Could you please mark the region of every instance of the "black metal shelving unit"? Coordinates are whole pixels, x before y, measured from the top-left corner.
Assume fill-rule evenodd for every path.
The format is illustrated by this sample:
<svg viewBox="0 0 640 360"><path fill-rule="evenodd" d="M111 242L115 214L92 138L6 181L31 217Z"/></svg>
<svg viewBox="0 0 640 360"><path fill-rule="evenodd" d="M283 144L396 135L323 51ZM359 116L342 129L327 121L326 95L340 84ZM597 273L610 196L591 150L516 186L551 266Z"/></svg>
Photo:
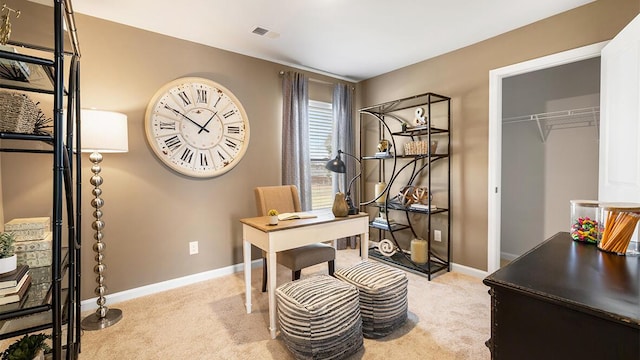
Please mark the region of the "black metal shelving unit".
<svg viewBox="0 0 640 360"><path fill-rule="evenodd" d="M378 232L378 241L389 236L395 249L393 254L381 251L375 246L369 249L370 257L421 275L426 275L430 281L432 275L441 271L450 271L451 263L451 198L450 194L451 168L450 156L451 152L451 98L433 93L425 93L360 109L360 139L366 139L372 135L364 133L371 130L368 126L370 119L377 121L377 132L380 139L388 140L391 146L391 150L388 156L371 156L372 149L362 140L360 147L362 174L372 173L371 167L377 167L377 181L387 183L384 190L381 194L370 196L368 200L360 203L363 211L374 208L390 225L386 226L372 221L370 225L371 229ZM404 205L396 195L401 188L407 186L427 187L430 195L436 182L432 175L434 168L445 166L446 176L437 177L438 193L438 200L433 202L438 206L436 210L417 209ZM401 241L401 237L408 238L421 238L427 241L427 262L423 264L412 261L409 247ZM426 153L415 155L406 155L398 147L409 141L425 140L427 145L436 139L442 143L434 153L428 145ZM432 219L437 216L442 218L441 222L446 222L446 229L440 229L445 235L442 241L447 243L434 246ZM416 124L413 117L417 108L422 108L427 119L427 124ZM367 180L364 176L361 180L361 189L366 189ZM426 207L432 205L432 199L429 195ZM398 217L402 219L392 224L391 220ZM385 201L378 201L384 197Z"/></svg>
<svg viewBox="0 0 640 360"><path fill-rule="evenodd" d="M52 204L52 248L51 283L45 297L36 299L27 297L27 301L22 307L0 313L0 321L3 325L0 331L0 340L40 331L51 330L52 352L48 359L77 359L80 351L80 253L81 241L80 226L81 160L79 155L73 153L73 148L81 148L79 131L73 134L74 122L80 130L80 53L71 0L53 0L53 47L47 47L9 41L7 45L13 46L23 52L34 52L44 56L36 56L0 50L0 58L21 62L40 69L47 75L52 85L50 89L26 81L22 84L9 81L0 84L0 88L25 93L47 94L53 96L52 130L51 134L0 133L0 139L9 140L15 146L17 141L22 146L11 148L2 144L0 151L51 155L53 168L52 181L53 185ZM64 45L65 23L70 37L71 51L65 51ZM28 147L36 143L44 145Z"/></svg>

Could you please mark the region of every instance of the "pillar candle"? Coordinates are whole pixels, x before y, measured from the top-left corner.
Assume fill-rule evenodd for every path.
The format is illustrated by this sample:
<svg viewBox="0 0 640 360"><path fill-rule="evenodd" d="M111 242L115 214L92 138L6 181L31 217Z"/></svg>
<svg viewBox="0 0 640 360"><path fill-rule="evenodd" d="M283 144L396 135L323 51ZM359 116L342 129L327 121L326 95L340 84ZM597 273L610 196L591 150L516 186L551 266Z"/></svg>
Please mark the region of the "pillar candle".
<svg viewBox="0 0 640 360"><path fill-rule="evenodd" d="M413 239L411 242L411 260L416 263L421 264L427 263L427 241L423 239Z"/></svg>
<svg viewBox="0 0 640 360"><path fill-rule="evenodd" d="M377 199L378 195L382 194L385 189L386 185L384 182L380 182L375 185L375 196ZM381 195L376 201L377 203L381 204L385 203L386 198L386 194Z"/></svg>

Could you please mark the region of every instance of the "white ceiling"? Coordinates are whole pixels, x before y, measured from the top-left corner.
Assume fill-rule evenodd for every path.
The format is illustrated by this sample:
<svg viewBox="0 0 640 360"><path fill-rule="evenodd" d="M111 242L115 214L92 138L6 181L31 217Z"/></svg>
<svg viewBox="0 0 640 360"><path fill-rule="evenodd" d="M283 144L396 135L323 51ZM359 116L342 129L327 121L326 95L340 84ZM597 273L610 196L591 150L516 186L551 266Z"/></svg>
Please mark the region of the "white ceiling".
<svg viewBox="0 0 640 360"><path fill-rule="evenodd" d="M347 80L357 81L370 78L480 41L588 3L595 0L341 0L86 0L72 0L75 12L100 18L250 56L330 75ZM257 26L273 31L265 36L259 36L250 32ZM79 29L80 45L83 39ZM38 2L51 0L33 0Z"/></svg>

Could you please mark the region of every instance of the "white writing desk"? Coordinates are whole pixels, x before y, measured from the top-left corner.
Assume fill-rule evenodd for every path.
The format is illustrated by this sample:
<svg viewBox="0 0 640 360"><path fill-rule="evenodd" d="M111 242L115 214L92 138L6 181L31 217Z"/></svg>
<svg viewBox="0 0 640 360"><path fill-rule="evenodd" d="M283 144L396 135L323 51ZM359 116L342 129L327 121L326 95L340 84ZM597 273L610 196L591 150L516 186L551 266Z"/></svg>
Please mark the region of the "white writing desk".
<svg viewBox="0 0 640 360"><path fill-rule="evenodd" d="M361 213L344 217L334 217L330 209L310 212L318 216L314 218L280 221L276 226L268 226L268 216L241 219L243 230L243 245L246 305L247 313L251 313L251 244L267 252L269 316L269 328L272 338L276 337L277 326L276 321L276 302L275 298L276 280L276 253L281 251L319 242L334 240L334 248L336 239L357 235L361 235L361 258L366 261L368 254L368 243L369 237L368 228L369 218L367 213Z"/></svg>

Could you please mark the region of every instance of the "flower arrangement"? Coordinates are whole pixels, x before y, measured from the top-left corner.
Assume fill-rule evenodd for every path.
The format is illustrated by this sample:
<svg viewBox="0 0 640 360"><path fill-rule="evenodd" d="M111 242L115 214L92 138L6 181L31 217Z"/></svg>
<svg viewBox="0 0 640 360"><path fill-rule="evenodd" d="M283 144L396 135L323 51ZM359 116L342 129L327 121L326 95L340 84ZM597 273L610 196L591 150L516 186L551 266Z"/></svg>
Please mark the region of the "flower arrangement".
<svg viewBox="0 0 640 360"><path fill-rule="evenodd" d="M269 209L267 215L270 216L275 216L279 215L278 211L274 209Z"/></svg>

